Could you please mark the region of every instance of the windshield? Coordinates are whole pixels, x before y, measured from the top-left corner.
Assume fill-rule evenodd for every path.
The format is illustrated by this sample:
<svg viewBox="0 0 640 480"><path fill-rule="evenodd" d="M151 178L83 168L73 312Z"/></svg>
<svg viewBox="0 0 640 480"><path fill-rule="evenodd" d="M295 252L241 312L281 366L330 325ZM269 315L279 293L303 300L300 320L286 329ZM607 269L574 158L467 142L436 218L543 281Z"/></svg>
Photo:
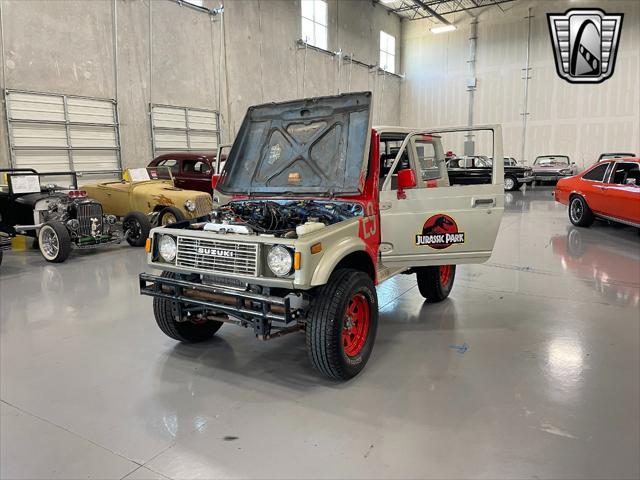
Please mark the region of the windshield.
<svg viewBox="0 0 640 480"><path fill-rule="evenodd" d="M370 133L371 92L363 92L255 106L249 109L230 152L217 189L224 193L302 194L306 193L329 194L355 194L359 192L368 153Z"/></svg>
<svg viewBox="0 0 640 480"><path fill-rule="evenodd" d="M542 157L537 157L535 161L534 160L534 165L543 166L569 165L569 157L563 156L540 156Z"/></svg>
<svg viewBox="0 0 640 480"><path fill-rule="evenodd" d="M126 170L124 176L125 180L132 182L141 182L153 180L168 180L173 181L173 176L171 167L167 166L153 166L155 167L133 168Z"/></svg>

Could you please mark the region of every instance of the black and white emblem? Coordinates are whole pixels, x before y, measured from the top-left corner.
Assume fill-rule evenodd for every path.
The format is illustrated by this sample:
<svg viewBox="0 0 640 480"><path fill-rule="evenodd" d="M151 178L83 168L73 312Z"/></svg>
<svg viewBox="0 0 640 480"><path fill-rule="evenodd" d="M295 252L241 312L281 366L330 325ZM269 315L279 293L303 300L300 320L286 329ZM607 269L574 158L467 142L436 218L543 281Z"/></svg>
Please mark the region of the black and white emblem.
<svg viewBox="0 0 640 480"><path fill-rule="evenodd" d="M552 44L554 51L557 72L559 76L572 83L600 83L609 78L613 74L623 18L623 14L607 14L599 9L571 9L562 14L547 14Z"/></svg>

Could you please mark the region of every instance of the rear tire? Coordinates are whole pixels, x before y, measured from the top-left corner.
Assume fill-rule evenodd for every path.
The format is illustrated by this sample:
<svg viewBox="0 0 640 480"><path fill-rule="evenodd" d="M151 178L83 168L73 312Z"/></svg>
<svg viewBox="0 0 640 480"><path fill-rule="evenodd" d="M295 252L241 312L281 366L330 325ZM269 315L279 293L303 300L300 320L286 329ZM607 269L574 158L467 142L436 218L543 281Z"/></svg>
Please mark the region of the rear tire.
<svg viewBox="0 0 640 480"><path fill-rule="evenodd" d="M375 341L378 319L378 306L377 295L373 281L366 273L351 269L339 269L332 273L327 284L319 288L306 328L306 336L307 348L310 360L315 369L323 375L333 380L348 380L362 371L369 358Z"/></svg>
<svg viewBox="0 0 640 480"><path fill-rule="evenodd" d="M578 195L574 195L570 200L568 210L569 218L572 224L579 227L588 227L593 224L595 218L593 213L584 199L584 198Z"/></svg>
<svg viewBox="0 0 640 480"><path fill-rule="evenodd" d="M136 247L140 247L144 246L149 235L151 225L147 216L141 212L135 211L128 214L123 221L123 230L125 234L127 242L132 246Z"/></svg>
<svg viewBox="0 0 640 480"><path fill-rule="evenodd" d="M432 303L440 302L448 297L452 289L454 283L456 270L456 265L443 265L439 266L431 266L418 268L416 273L417 277L417 282L420 293L425 298L427 302Z"/></svg>
<svg viewBox="0 0 640 480"><path fill-rule="evenodd" d="M40 251L42 255L48 262L57 263L62 263L67 259L71 251L71 240L67 228L61 223L56 221L52 221L44 224L40 229L38 233L38 242Z"/></svg>
<svg viewBox="0 0 640 480"><path fill-rule="evenodd" d="M195 343L205 341L211 339L223 324L223 322L212 320L208 320L201 323L196 323L188 321L180 322L177 321L173 312L173 301L162 298L154 297L153 302L153 310L155 319L159 327L165 335L175 340L185 343ZM161 276L165 278L176 278L176 273L164 271Z"/></svg>
<svg viewBox="0 0 640 480"><path fill-rule="evenodd" d="M185 218L184 214L176 207L167 207L162 210L159 216L159 222L158 220L159 225L164 226L174 223L180 222L184 220Z"/></svg>

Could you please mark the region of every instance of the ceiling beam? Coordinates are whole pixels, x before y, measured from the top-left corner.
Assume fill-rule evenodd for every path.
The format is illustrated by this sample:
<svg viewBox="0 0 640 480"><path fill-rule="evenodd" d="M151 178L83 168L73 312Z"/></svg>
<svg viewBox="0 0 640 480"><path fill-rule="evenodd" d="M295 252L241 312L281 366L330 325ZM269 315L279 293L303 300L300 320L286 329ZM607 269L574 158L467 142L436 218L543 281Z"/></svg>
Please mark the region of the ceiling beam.
<svg viewBox="0 0 640 480"><path fill-rule="evenodd" d="M438 13L428 5L421 0L413 0L413 3L420 7L422 9L429 13L429 14L437 19L442 23L445 25L452 25L452 23Z"/></svg>

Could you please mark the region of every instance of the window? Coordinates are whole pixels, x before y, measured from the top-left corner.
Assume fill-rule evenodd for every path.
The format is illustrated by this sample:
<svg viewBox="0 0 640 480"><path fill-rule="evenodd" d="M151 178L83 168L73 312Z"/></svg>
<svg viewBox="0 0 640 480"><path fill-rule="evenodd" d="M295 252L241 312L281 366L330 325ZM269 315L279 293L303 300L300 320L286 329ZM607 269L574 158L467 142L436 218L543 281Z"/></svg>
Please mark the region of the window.
<svg viewBox="0 0 640 480"><path fill-rule="evenodd" d="M588 180L602 182L608 167L611 163L607 162L600 164L583 175L583 180Z"/></svg>
<svg viewBox="0 0 640 480"><path fill-rule="evenodd" d="M395 36L390 35L383 31L380 31L380 61L379 63L381 68L391 73L395 73Z"/></svg>
<svg viewBox="0 0 640 480"><path fill-rule="evenodd" d="M434 146L432 142L416 138L414 141L417 161L420 172L420 177L423 181L434 180L438 179L442 177Z"/></svg>
<svg viewBox="0 0 640 480"><path fill-rule="evenodd" d="M187 173L204 174L210 174L210 169L207 163L201 160L192 159L190 160L183 160L183 172Z"/></svg>
<svg viewBox="0 0 640 480"><path fill-rule="evenodd" d="M610 183L623 185L630 184L636 185L640 185L640 164L634 163L616 163L611 182Z"/></svg>
<svg viewBox="0 0 640 480"><path fill-rule="evenodd" d="M158 162L157 166L170 168L173 173L176 174L179 172L179 165L177 160L173 159L166 159L159 162Z"/></svg>
<svg viewBox="0 0 640 480"><path fill-rule="evenodd" d="M324 0L301 0L302 39L307 43L322 49L327 50L327 2Z"/></svg>

